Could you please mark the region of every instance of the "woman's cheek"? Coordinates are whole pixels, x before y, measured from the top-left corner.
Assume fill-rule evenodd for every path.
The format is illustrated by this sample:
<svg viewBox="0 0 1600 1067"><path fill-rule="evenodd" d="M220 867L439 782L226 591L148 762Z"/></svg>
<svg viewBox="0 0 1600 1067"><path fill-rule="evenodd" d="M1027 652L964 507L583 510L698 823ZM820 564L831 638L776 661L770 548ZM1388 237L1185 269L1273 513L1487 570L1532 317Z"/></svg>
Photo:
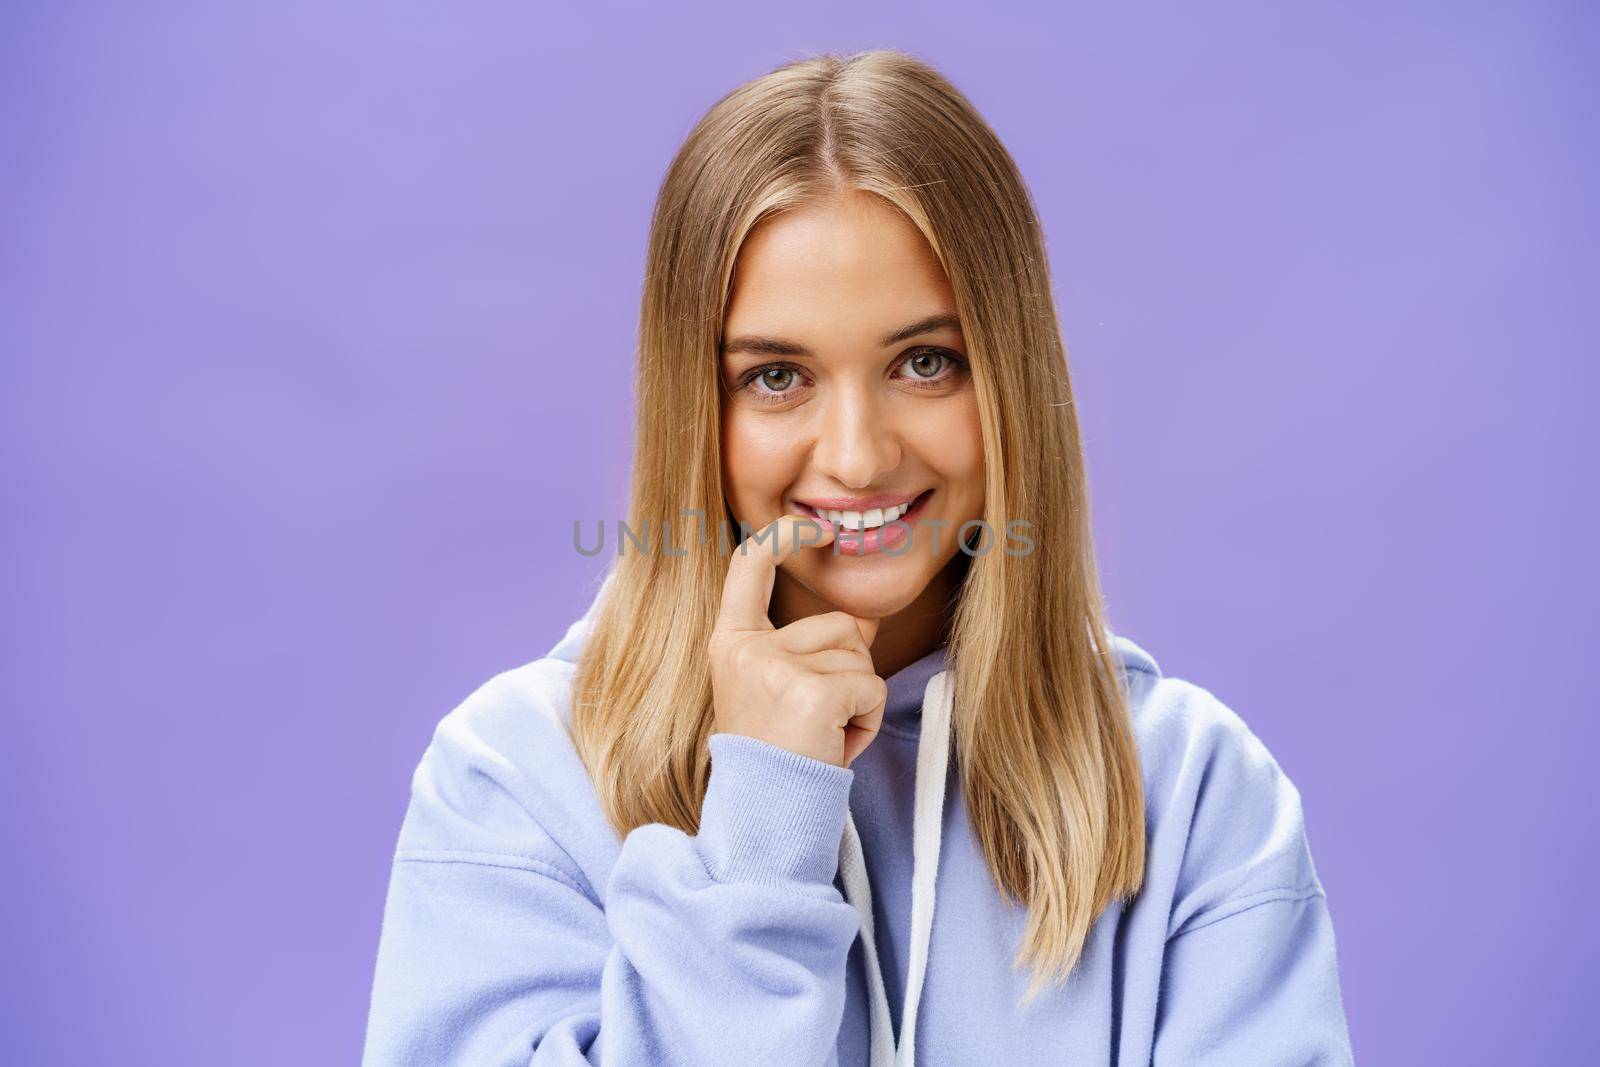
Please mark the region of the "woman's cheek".
<svg viewBox="0 0 1600 1067"><path fill-rule="evenodd" d="M724 423L724 439L725 473L729 483L728 488L736 509L759 513L762 518L771 506L779 504L784 493L793 483L797 446L791 435L776 427L760 427L734 410L728 414Z"/></svg>
<svg viewBox="0 0 1600 1067"><path fill-rule="evenodd" d="M981 515L983 494L984 456L981 427L975 399L968 403L950 406L939 418L926 420L919 435L919 448L927 464L947 483L952 500L963 512L975 517Z"/></svg>

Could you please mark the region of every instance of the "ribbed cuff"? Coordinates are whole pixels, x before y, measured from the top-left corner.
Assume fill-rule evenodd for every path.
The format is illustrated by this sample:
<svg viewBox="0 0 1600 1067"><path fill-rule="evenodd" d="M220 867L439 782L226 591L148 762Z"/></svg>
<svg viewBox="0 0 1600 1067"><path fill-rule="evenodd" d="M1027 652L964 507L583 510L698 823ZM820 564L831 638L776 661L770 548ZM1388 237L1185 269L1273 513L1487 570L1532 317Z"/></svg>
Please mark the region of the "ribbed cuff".
<svg viewBox="0 0 1600 1067"><path fill-rule="evenodd" d="M836 875L854 771L790 751L777 745L741 734L713 733L709 740L711 767L696 841L714 881L776 884L796 881L831 884Z"/></svg>

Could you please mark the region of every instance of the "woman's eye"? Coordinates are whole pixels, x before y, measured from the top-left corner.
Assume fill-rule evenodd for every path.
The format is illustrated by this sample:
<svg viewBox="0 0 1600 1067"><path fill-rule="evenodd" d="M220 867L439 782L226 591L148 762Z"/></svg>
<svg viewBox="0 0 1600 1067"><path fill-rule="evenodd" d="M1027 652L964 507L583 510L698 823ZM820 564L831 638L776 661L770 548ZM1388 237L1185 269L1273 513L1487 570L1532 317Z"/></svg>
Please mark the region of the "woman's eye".
<svg viewBox="0 0 1600 1067"><path fill-rule="evenodd" d="M914 353L906 358L902 365L907 368L914 385L941 383L951 376L959 361L954 355L940 349L925 349Z"/></svg>
<svg viewBox="0 0 1600 1067"><path fill-rule="evenodd" d="M762 372L758 377L763 386L774 392L784 392L793 385L794 373L792 369L781 368L770 368Z"/></svg>
<svg viewBox="0 0 1600 1067"><path fill-rule="evenodd" d="M774 363L751 369L738 378L738 388L752 400L764 403L781 403L797 398L807 389L809 383L804 371L795 365ZM901 360L896 377L916 388L946 388L953 384L965 363L962 358L944 349L926 348L912 352Z"/></svg>
<svg viewBox="0 0 1600 1067"><path fill-rule="evenodd" d="M776 402L790 398L804 382L798 367L781 364L773 364L751 370L740 379L739 386L755 400L763 402Z"/></svg>

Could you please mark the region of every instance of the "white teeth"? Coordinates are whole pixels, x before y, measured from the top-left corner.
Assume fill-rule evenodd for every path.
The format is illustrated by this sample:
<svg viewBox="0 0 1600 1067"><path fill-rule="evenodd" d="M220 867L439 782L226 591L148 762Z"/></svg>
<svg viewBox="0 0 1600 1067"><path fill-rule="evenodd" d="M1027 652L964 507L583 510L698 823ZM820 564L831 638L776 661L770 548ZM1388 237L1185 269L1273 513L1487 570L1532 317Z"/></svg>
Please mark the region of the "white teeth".
<svg viewBox="0 0 1600 1067"><path fill-rule="evenodd" d="M845 510L818 509L819 515L836 525L848 530L854 531L877 528L897 520L909 510L910 502L884 509L871 509L864 512Z"/></svg>

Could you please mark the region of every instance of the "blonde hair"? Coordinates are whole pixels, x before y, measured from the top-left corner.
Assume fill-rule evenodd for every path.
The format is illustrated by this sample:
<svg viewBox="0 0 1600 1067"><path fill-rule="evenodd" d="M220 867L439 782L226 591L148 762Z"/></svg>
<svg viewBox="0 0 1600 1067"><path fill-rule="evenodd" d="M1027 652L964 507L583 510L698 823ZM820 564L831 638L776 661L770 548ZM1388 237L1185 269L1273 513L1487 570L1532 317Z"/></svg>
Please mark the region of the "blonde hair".
<svg viewBox="0 0 1600 1067"><path fill-rule="evenodd" d="M952 614L946 661L956 688L952 731L969 818L997 888L1030 912L1014 966L1033 966L1028 1002L1050 978L1067 978L1099 913L1140 890L1145 856L1144 800L1139 762L1094 560L1084 459L1039 223L1030 194L1006 148L962 94L926 62L896 50L794 60L727 93L694 127L666 172L653 213L643 294L636 382L637 426L629 527L659 530L664 519L683 530L674 551L622 551L578 663L571 732L609 820L621 836L644 823L664 823L694 834L708 778L713 698L705 651L718 611L729 543L737 544L721 483L718 374L720 337L737 255L750 230L767 217L853 191L872 193L905 213L930 243L955 293L978 401L986 459L985 521L1001 532L1010 518L1028 518L1036 548L1027 556L989 550L971 559Z"/></svg>

